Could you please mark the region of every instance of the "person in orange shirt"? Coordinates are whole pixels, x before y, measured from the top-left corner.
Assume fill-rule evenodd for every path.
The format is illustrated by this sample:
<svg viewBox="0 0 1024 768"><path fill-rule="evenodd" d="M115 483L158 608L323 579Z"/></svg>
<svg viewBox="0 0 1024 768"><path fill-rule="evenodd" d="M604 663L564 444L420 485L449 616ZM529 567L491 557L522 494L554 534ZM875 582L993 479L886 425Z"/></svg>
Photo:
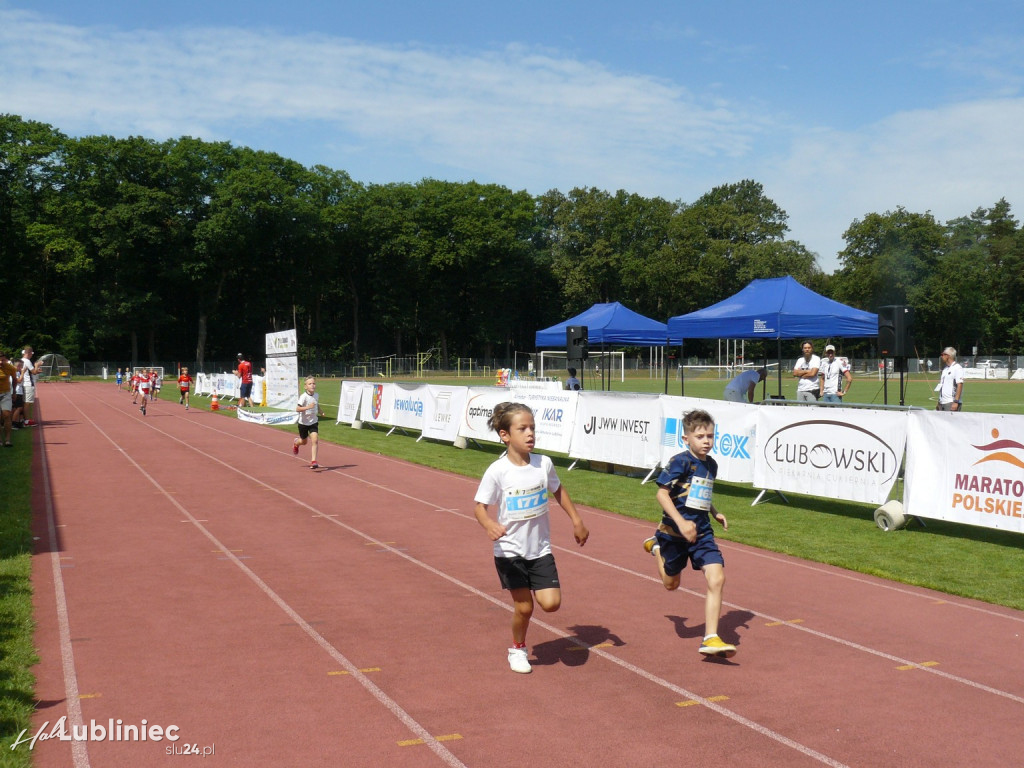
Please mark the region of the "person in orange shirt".
<svg viewBox="0 0 1024 768"><path fill-rule="evenodd" d="M183 367L181 370L177 379L180 393L179 404L184 404L187 411L189 408L189 402L190 390L193 380L188 371L188 367Z"/></svg>

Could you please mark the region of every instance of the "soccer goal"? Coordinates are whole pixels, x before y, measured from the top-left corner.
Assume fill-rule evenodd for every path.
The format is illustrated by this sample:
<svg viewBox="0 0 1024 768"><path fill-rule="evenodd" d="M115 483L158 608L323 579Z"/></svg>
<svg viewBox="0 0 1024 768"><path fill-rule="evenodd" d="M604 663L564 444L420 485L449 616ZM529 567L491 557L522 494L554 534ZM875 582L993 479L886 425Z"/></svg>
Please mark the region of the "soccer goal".
<svg viewBox="0 0 1024 768"><path fill-rule="evenodd" d="M581 373L585 372L590 376L600 377L602 374L610 379L615 378L624 383L624 351L611 351L601 352L591 349L587 359L583 361ZM538 376L564 376L568 365L566 351L541 351L540 356L540 369Z"/></svg>

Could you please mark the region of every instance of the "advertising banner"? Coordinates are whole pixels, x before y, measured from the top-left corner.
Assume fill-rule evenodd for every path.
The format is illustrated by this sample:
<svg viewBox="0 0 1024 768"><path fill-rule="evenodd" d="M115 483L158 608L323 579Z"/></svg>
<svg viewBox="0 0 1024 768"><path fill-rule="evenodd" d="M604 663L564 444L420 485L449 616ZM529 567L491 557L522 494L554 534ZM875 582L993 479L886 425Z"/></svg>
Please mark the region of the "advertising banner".
<svg viewBox="0 0 1024 768"><path fill-rule="evenodd" d="M365 422L369 422L388 426L392 426L392 421L395 385L390 383L368 384L369 389L361 397L360 419Z"/></svg>
<svg viewBox="0 0 1024 768"><path fill-rule="evenodd" d="M266 374L266 406L286 410L294 410L297 404L300 387L298 380L297 345L297 334L295 329L265 334Z"/></svg>
<svg viewBox="0 0 1024 768"><path fill-rule="evenodd" d="M602 461L632 467L651 469L659 464L662 413L658 395L650 394L594 392L579 392L571 444L569 454L574 458Z"/></svg>
<svg viewBox="0 0 1024 768"><path fill-rule="evenodd" d="M925 518L933 518L1024 533L1024 417L1017 415L916 411L911 413L908 423L907 454L903 501L905 514Z"/></svg>
<svg viewBox="0 0 1024 768"><path fill-rule="evenodd" d="M346 423L351 424L359 419L359 408L364 391L369 389L371 385L367 383L358 381L342 381L341 386L337 423Z"/></svg>
<svg viewBox="0 0 1024 768"><path fill-rule="evenodd" d="M297 424L300 413L294 411L264 412L257 412L240 408L237 413L238 419L246 422L255 423L266 425L282 425Z"/></svg>
<svg viewBox="0 0 1024 768"><path fill-rule="evenodd" d="M850 408L765 406L758 409L754 463L754 487L878 504L885 503L896 479L906 443L907 411Z"/></svg>
<svg viewBox="0 0 1024 768"><path fill-rule="evenodd" d="M689 411L699 408L708 411L715 420L715 433L714 444L711 454L718 464L718 479L730 482L752 483L754 476L754 452L758 406L742 403L665 395L660 395L662 425L659 464L666 466L672 457L687 449L683 437L683 415Z"/></svg>
<svg viewBox="0 0 1024 768"><path fill-rule="evenodd" d="M425 401L427 393L427 384L406 384L394 383L391 392L393 399L391 407L392 418L390 422L392 426L405 429L423 430Z"/></svg>
<svg viewBox="0 0 1024 768"><path fill-rule="evenodd" d="M487 424L495 406L504 401L521 402L533 409L536 425L536 449L568 454L572 431L572 427L577 405L578 392L522 388L470 387L459 430L459 435L468 439L496 443L500 443L499 435Z"/></svg>
<svg viewBox="0 0 1024 768"><path fill-rule="evenodd" d="M465 409L469 389L463 386L425 385L422 437L453 443L458 436L461 417Z"/></svg>

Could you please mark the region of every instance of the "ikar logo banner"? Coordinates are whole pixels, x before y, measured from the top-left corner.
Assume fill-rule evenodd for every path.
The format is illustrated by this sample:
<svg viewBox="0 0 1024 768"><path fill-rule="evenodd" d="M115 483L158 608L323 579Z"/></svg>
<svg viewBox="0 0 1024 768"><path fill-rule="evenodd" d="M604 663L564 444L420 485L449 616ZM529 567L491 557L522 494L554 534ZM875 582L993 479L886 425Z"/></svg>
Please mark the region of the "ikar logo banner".
<svg viewBox="0 0 1024 768"><path fill-rule="evenodd" d="M756 487L879 504L885 503L897 478L906 442L907 412L860 409L834 409L812 406L808 407L765 407L759 409L754 467L754 483Z"/></svg>

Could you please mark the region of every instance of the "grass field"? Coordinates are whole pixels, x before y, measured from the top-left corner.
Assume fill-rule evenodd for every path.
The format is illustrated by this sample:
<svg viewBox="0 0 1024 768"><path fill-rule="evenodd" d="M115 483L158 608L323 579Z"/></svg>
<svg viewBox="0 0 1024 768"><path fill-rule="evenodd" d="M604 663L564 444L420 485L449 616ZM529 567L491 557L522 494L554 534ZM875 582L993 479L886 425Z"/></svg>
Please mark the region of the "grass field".
<svg viewBox="0 0 1024 768"><path fill-rule="evenodd" d="M715 504L730 520L729 532L717 531L722 538L878 576L1023 610L1024 535L935 521L884 534L874 523L870 505L790 494L788 505L771 499L751 507L756 491L749 486L720 482L715 485ZM29 496L32 452L31 429L15 433L15 449L5 452L0 471L0 595L0 768L27 768L31 752L8 749L13 740L29 724L34 704L34 692L30 560L32 548ZM482 445L463 450L396 431L388 437L383 430L335 425L341 380L322 378L317 386L327 418L321 424L320 439L478 478L501 451L497 445ZM638 478L589 470L584 463L569 473L569 458L555 455L560 476L574 499L581 504L651 521L660 518L653 484L641 485ZM1024 381L968 381L964 395L966 410L1024 414ZM905 392L906 404L933 409L936 375L909 378ZM856 378L849 401L879 405L886 398L880 380ZM693 397L720 398L725 381L711 378L687 379L684 393ZM612 391L664 392L664 381L643 375L612 383ZM431 377L429 383L488 386L490 378ZM889 382L888 404L899 404L899 378ZM287 448L295 428L281 428L281 444ZM782 393L792 399L795 386L783 377ZM175 392L165 386L161 398L176 405ZM194 397L192 407L209 409L208 398ZM669 394L680 394L680 381L669 381ZM236 418L233 410L220 411L225 418ZM467 495L466 510L472 510L472 499ZM777 392L773 376L769 393Z"/></svg>

